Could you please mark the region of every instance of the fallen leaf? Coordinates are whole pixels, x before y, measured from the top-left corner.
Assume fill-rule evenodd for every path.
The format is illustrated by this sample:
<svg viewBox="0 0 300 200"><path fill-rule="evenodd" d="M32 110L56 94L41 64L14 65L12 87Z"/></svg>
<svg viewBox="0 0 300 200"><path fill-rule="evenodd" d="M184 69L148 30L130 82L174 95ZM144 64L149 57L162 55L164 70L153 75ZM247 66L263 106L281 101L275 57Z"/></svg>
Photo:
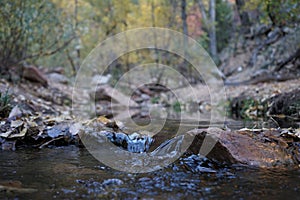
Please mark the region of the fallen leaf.
<svg viewBox="0 0 300 200"><path fill-rule="evenodd" d="M69 132L73 135L77 135L82 128L82 125L79 123L75 123L76 124L72 124L70 127Z"/></svg>
<svg viewBox="0 0 300 200"><path fill-rule="evenodd" d="M0 136L6 138L11 134L12 130L8 130L7 132L1 133L0 132Z"/></svg>
<svg viewBox="0 0 300 200"><path fill-rule="evenodd" d="M107 118L103 116L101 116L97 118L97 121L103 123L104 124L106 124L112 121Z"/></svg>
<svg viewBox="0 0 300 200"><path fill-rule="evenodd" d="M28 129L27 128L26 126L25 128L23 128L21 132L16 134L12 134L8 136L10 137L7 138L9 138L24 137L26 134Z"/></svg>
<svg viewBox="0 0 300 200"><path fill-rule="evenodd" d="M299 139L300 137L300 128L296 129L295 130L295 137L296 135Z"/></svg>
<svg viewBox="0 0 300 200"><path fill-rule="evenodd" d="M59 116L57 117L52 118L44 119L44 123L48 125L53 125L57 123L59 123L65 121L64 117Z"/></svg>
<svg viewBox="0 0 300 200"><path fill-rule="evenodd" d="M9 118L16 117L14 116L22 115L22 112L19 108L17 104L11 111L8 117Z"/></svg>
<svg viewBox="0 0 300 200"><path fill-rule="evenodd" d="M23 125L25 123L21 120L14 120L16 121L12 121L11 124L11 128L17 128Z"/></svg>

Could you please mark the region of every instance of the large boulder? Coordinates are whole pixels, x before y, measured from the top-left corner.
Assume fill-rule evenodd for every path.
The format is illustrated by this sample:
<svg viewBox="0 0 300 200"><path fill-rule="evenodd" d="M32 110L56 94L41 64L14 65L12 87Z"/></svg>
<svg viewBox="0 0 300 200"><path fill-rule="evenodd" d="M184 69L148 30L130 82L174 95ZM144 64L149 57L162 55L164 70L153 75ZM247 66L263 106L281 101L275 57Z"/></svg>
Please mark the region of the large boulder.
<svg viewBox="0 0 300 200"><path fill-rule="evenodd" d="M216 143L212 150L206 155L209 158L222 163L229 164L238 163L252 166L263 167L292 166L297 166L300 161L299 144L299 140L293 140L283 137L278 130L272 129L266 131L260 130L253 131L244 129L239 131L226 131L214 128L216 129L199 129L191 130L188 134L194 134L195 138L189 150L193 153L198 154L200 148L200 155L203 150L201 148L206 135L206 141L216 141Z"/></svg>

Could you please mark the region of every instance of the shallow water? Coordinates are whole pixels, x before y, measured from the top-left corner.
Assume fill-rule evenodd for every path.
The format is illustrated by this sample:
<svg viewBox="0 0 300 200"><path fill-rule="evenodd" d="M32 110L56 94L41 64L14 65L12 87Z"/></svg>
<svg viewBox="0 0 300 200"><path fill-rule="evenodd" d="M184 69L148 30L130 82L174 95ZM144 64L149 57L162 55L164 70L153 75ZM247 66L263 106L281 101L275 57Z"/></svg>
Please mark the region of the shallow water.
<svg viewBox="0 0 300 200"><path fill-rule="evenodd" d="M73 146L60 148L37 150L24 150L16 152L0 152L0 173L1 181L8 180L16 180L22 182L24 188L35 188L38 192L27 193L9 192L1 191L0 196L1 200L6 197L11 198L16 197L22 199L26 199L30 198L34 199L55 198L59 199L96 198L115 198L130 199L134 198L159 199L180 199L184 198L211 199L231 198L232 199L298 199L300 191L300 170L270 170L256 169L238 166L228 168L224 167L211 172L199 170L191 163L192 158L182 159L162 170L145 174L130 174L116 171L107 167L96 160L84 149L80 149Z"/></svg>
<svg viewBox="0 0 300 200"><path fill-rule="evenodd" d="M46 148L41 150L31 149L19 149L15 152L0 151L0 186L2 181L20 181L23 188L32 188L38 191L25 193L20 191L10 191L0 190L0 199L10 199L14 198L21 199L81 199L85 198L124 199L242 199L300 199L300 170L293 170L277 169L270 170L246 167L244 166L221 166L204 158L200 158L195 155L187 155L182 157L174 163L163 169L154 172L142 174L133 174L117 171L106 166L94 158L86 149L73 146L66 147ZM231 126L236 128L240 124L236 124Z"/></svg>

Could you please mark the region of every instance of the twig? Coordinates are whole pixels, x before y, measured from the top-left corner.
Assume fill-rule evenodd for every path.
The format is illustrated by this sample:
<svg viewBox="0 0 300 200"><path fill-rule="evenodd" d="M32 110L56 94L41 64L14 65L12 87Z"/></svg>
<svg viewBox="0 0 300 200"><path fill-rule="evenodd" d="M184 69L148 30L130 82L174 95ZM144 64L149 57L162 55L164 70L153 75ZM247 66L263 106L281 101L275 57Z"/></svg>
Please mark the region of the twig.
<svg viewBox="0 0 300 200"><path fill-rule="evenodd" d="M270 115L270 119L277 125L277 128L280 128L280 126L276 120L271 116Z"/></svg>
<svg viewBox="0 0 300 200"><path fill-rule="evenodd" d="M53 142L54 141L56 141L64 138L64 136L59 136L61 137L55 138L53 139L47 142L46 142L40 146L39 145L39 149L41 149L47 145Z"/></svg>

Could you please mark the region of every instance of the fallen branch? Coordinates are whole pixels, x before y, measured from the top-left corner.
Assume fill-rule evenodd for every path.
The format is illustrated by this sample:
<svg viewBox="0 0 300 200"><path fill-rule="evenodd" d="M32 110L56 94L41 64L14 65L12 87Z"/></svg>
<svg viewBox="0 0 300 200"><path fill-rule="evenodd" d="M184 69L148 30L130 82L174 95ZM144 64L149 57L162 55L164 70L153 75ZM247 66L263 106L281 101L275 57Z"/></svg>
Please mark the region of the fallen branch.
<svg viewBox="0 0 300 200"><path fill-rule="evenodd" d="M273 44L278 41L281 37L282 35L282 31L279 29L275 30L272 34L272 35L262 42L262 44L257 47L254 51L248 63L248 67L252 67L256 62L257 56L259 52L267 46Z"/></svg>
<svg viewBox="0 0 300 200"><path fill-rule="evenodd" d="M280 64L276 67L275 71L277 71L277 72L281 70L285 65L293 61L293 60L297 60L296 59L300 58L300 48L298 48L298 50L292 55L285 60L279 63Z"/></svg>

